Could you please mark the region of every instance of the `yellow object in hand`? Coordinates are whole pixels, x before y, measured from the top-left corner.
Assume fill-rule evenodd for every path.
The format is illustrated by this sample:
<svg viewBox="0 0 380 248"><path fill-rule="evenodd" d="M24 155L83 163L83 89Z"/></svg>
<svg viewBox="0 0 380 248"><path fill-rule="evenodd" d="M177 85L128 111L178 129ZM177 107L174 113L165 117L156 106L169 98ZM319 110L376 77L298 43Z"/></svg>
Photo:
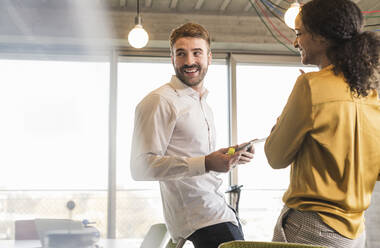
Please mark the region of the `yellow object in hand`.
<svg viewBox="0 0 380 248"><path fill-rule="evenodd" d="M230 147L228 150L227 154L229 155L233 155L235 152L235 148L234 147Z"/></svg>

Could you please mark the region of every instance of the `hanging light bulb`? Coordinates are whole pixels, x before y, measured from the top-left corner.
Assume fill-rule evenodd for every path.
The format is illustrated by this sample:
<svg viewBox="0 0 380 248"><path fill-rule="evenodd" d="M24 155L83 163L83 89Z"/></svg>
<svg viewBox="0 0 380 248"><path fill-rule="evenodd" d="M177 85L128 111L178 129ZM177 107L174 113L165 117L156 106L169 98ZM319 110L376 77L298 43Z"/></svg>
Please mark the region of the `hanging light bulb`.
<svg viewBox="0 0 380 248"><path fill-rule="evenodd" d="M137 48L143 48L147 43L149 39L148 33L146 32L141 24L141 22L136 22L136 24L134 28L129 32L128 37L128 41L132 47ZM137 17L135 18L140 18L138 17Z"/></svg>
<svg viewBox="0 0 380 248"><path fill-rule="evenodd" d="M139 0L137 0L137 15L135 18L135 27L129 32L128 37L128 41L132 47L137 48L143 48L147 43L149 39L148 33L145 31L141 23L142 23L139 8Z"/></svg>
<svg viewBox="0 0 380 248"><path fill-rule="evenodd" d="M296 17L298 14L300 10L300 5L298 1L296 0L295 2L291 4L290 8L285 12L284 19L286 24L292 29L296 28L295 27L295 21Z"/></svg>

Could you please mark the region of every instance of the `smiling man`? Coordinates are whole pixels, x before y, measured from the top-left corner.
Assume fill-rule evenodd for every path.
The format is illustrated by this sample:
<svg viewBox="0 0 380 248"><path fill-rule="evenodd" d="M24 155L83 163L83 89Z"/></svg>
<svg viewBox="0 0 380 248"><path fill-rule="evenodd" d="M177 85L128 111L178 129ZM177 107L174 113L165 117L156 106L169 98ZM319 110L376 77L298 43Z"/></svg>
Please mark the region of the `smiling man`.
<svg viewBox="0 0 380 248"><path fill-rule="evenodd" d="M211 62L211 52L206 41L202 39L198 38L188 37L184 37L177 40L175 44L173 44L172 49L172 53L174 53L174 56L172 56L172 61L177 76L183 83L192 88L196 90L202 89L203 83L203 79L207 72L208 66Z"/></svg>
<svg viewBox="0 0 380 248"><path fill-rule="evenodd" d="M227 204L223 194L219 189L223 181L218 176L219 172L228 172L234 165L249 162L253 157L253 150L247 151L239 151L232 155L226 155L228 148L223 148L215 152L215 132L213 114L206 101L208 92L204 86L204 78L212 59L209 34L200 24L187 23L173 30L170 36L170 45L172 61L176 75L173 75L170 82L151 92L136 106L135 121L131 158L131 170L134 180L152 180L159 181L165 220L173 241L177 241L182 238L192 241L196 248L217 248L220 243L235 240L243 240L243 235L240 224L234 212Z"/></svg>

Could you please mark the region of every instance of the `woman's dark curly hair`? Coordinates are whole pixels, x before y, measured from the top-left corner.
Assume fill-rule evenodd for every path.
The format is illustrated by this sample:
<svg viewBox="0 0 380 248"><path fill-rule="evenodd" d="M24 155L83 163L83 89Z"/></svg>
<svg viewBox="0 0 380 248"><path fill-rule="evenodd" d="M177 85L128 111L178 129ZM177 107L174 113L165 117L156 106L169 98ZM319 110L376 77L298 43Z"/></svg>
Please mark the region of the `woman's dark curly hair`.
<svg viewBox="0 0 380 248"><path fill-rule="evenodd" d="M362 33L363 23L363 16L360 10L356 4L349 0L313 0L302 6L300 14L305 29L312 33L319 35L327 39L331 44L327 51L327 55L334 67L335 75L342 72L352 92L357 96L367 96L372 89L379 89L379 58L380 38L373 32L366 31Z"/></svg>

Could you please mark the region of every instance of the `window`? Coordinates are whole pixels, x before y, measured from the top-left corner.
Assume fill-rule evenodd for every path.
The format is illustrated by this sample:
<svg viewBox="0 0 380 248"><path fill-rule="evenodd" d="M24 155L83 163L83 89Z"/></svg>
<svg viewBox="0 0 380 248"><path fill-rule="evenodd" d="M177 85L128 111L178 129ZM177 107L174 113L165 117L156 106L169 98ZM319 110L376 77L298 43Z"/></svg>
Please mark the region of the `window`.
<svg viewBox="0 0 380 248"><path fill-rule="evenodd" d="M80 61L8 60L0 60L2 71L0 78L0 113L3 120L0 124L0 148L3 152L0 158L0 164L7 165L7 173L0 174L0 219L0 240L13 238L13 221L17 219L46 218L59 218L88 219L95 222L102 236L106 237L107 217L107 199L109 91L110 66L108 62L84 60ZM135 106L146 94L169 81L174 71L169 58L144 58L120 57L118 65L117 118L117 214L116 237L136 240L136 248L151 225L163 221L163 217L158 182L135 182L130 175L129 161ZM267 136L285 104L299 72L297 67L277 65L265 65L237 63L237 135L238 143ZM239 166L238 183L243 185L240 203L240 215L247 240L270 240L275 222L282 206L281 197L288 184L288 170L272 170L267 163L263 150L263 144L257 144L255 159L249 164ZM229 141L228 98L228 68L225 60L213 60L205 79L205 85L210 91L207 100L214 112L217 135L217 149L228 146ZM76 201L76 208L71 212L65 207L68 200ZM222 191L228 188L228 174L220 174L224 181ZM302 68L307 71L314 69Z"/></svg>
<svg viewBox="0 0 380 248"><path fill-rule="evenodd" d="M0 111L2 119L0 123L0 147L1 153L0 162L7 170L0 174L0 207L1 211L0 238L13 238L12 229L14 220L38 218L60 218L89 219L97 222L97 227L104 233L106 229L106 199L108 156L108 114L109 62L73 61L13 60L0 60ZM75 200L77 207L71 212L65 208L68 200Z"/></svg>
<svg viewBox="0 0 380 248"><path fill-rule="evenodd" d="M238 143L242 143L255 138L262 138L267 137L286 103L295 82L300 73L299 67L306 71L314 70L309 67L272 65L266 65L244 64L242 63L237 65L237 119ZM283 205L281 198L289 183L289 169L277 170L273 170L268 164L263 150L264 143L255 144L256 155L250 164L239 166L239 184L243 185L240 202L240 217L242 221L245 234L247 240L264 240L268 241L272 239L273 229L280 211Z"/></svg>
<svg viewBox="0 0 380 248"><path fill-rule="evenodd" d="M0 183L3 189L87 189L106 189L106 179L104 175L107 170L107 156L108 94L109 63L56 61L3 60L0 64L2 71L0 78L0 112L3 120L0 124L0 149L4 152L0 159L0 164L6 165L10 170L0 175Z"/></svg>

